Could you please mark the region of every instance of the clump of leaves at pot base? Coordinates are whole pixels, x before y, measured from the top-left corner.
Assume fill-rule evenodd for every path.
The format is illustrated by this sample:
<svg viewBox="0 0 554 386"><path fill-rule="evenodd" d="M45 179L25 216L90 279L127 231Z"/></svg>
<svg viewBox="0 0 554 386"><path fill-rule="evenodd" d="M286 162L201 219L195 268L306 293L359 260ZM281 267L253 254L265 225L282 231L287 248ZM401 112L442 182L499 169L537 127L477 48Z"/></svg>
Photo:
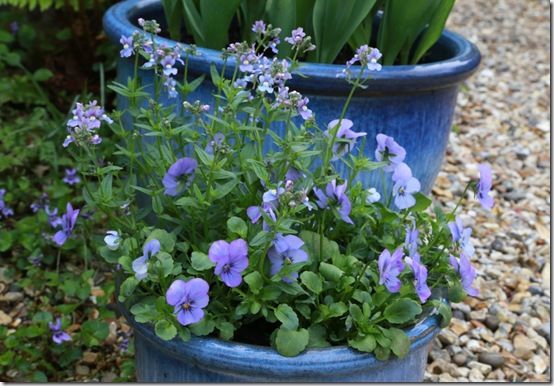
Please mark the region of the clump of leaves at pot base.
<svg viewBox="0 0 554 386"><path fill-rule="evenodd" d="M406 162L406 150L391 137L383 134L367 139L363 128L347 118L349 99L342 115L319 128L307 98L286 86L301 51L311 47L307 35L297 28L285 41L290 45L290 59L274 58L276 31L259 20L254 25L256 44L233 43L223 52L223 59L236 70L229 80L212 67L212 77L216 92L213 106L203 101L185 101L180 112L161 106L160 98L188 93L191 82L177 62L190 60L193 50L163 47L153 52L151 36L158 30L157 22L141 20L145 32L122 38L122 56L135 56L137 68L154 72L154 95L146 96L142 91L144 80L138 78L112 88L128 100L127 121L105 119L93 129L97 136L110 129L118 138L118 156L111 168L86 172L89 204L108 213L109 229L98 249L107 262L115 265L120 278L119 297L138 323L148 323L159 338L188 340L197 335L272 345L283 356L297 356L307 349L346 345L381 359L406 356L411 346L405 330L431 313L438 313L447 322L450 308L441 301L441 293L476 295L470 231L454 211L444 212L420 191L420 183ZM380 50L362 45L343 74L354 90L371 83L371 74L380 69ZM71 127L79 166L95 163L89 156L102 153L103 143L94 143ZM355 177L360 173L376 173L392 186L379 192L375 187L362 186ZM490 172L482 183L468 184L489 208ZM362 141L376 141L375 154L356 151ZM126 216L110 216L112 208L125 206ZM348 171L343 177L335 167L343 163ZM265 150L270 141L273 151ZM359 65L360 71L349 71Z"/></svg>

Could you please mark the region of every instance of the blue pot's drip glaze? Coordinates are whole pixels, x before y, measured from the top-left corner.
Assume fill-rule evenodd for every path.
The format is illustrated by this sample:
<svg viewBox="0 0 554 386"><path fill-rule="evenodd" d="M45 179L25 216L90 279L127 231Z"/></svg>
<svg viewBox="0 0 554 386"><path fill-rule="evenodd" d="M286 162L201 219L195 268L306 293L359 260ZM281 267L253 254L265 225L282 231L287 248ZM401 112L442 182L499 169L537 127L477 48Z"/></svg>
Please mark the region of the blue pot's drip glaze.
<svg viewBox="0 0 554 386"><path fill-rule="evenodd" d="M479 50L464 38L450 31L444 31L437 44L438 49L449 59L418 65L383 66L382 71L373 73L367 89L357 91L345 116L354 122L353 130L367 133L364 152L370 159L374 160L375 137L378 132L393 136L407 151L406 162L420 181L423 193L429 193L440 169L446 150L459 83L471 75L476 69L480 61ZM310 99L309 106L315 113L319 126L324 130L330 121L339 117L350 86L345 80L336 78L336 74L341 72L345 66L313 63L303 63L300 70L307 78L295 76L288 83L291 89L299 91ZM113 5L104 16L104 27L108 36L117 43L121 35L130 35L138 28L132 24L140 17L160 17L162 13L160 0L127 0ZM200 56L189 58L189 74L193 77L208 73L207 80L189 97L189 101L197 100L213 105L213 87L209 79L210 67L214 63L219 71L224 67L219 51L199 48ZM357 179L366 187L376 187L382 192L380 172L360 174ZM133 72L133 61L121 59L118 65L118 80L124 83ZM179 112L182 101L178 98L163 100L168 105L174 105ZM348 171L344 164L338 163L337 167L342 177L348 178ZM141 72L144 83L152 83L152 72ZM160 37L158 41L172 47L177 42ZM231 59L226 68L228 76L233 72L234 63ZM265 141L265 152L275 148L271 141ZM389 174L386 191L390 192L391 182ZM120 100L120 107L126 103ZM279 127L271 127L279 132Z"/></svg>
<svg viewBox="0 0 554 386"><path fill-rule="evenodd" d="M409 353L402 359L395 358L385 361L379 361L373 355L362 353L344 346L308 350L295 357L285 357L279 354L272 348L232 342L211 338L194 337L185 344L178 338L166 342L156 336L151 326L137 323L124 307L120 308L133 327L135 334L135 345L137 380L141 382L418 382L423 380L429 346L432 340L439 332L438 316L434 315L426 318L406 332L412 342Z"/></svg>

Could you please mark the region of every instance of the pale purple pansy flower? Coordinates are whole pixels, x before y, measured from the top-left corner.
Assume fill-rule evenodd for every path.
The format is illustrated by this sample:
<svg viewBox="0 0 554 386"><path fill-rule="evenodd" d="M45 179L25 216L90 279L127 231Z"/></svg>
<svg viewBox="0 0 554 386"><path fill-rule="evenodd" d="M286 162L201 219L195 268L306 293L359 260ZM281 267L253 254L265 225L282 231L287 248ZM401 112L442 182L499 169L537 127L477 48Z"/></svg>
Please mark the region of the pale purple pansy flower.
<svg viewBox="0 0 554 386"><path fill-rule="evenodd" d="M161 247L160 242L156 239L152 239L146 243L143 247L143 255L132 262L132 268L135 273L136 280L142 280L147 276L148 266L148 262L150 258L155 255L160 251Z"/></svg>
<svg viewBox="0 0 554 386"><path fill-rule="evenodd" d="M122 35L120 39L120 44L122 45L122 49L120 51L120 56L124 58L127 58L133 55L133 44L134 44L133 40L133 36L126 37Z"/></svg>
<svg viewBox="0 0 554 386"><path fill-rule="evenodd" d="M401 287L401 282L398 277L404 268L402 260L404 254L403 253L402 248L397 248L392 254L385 248L380 255L378 260L379 276L380 274L379 284L383 285L383 283L390 293L398 293Z"/></svg>
<svg viewBox="0 0 554 386"><path fill-rule="evenodd" d="M72 339L70 335L61 329L62 325L61 320L60 318L57 318L55 322L48 322L48 325L52 333L52 340L58 345L62 344L65 341L71 341Z"/></svg>
<svg viewBox="0 0 554 386"><path fill-rule="evenodd" d="M283 236L282 234L277 234L272 246L269 250L267 255L271 263L270 271L271 275L275 275L282 269L284 265L289 265L304 262L308 260L308 255L305 251L301 249L304 244L303 240L296 236L290 235ZM298 277L298 272L291 272L288 276L284 277L283 281L290 283Z"/></svg>
<svg viewBox="0 0 554 386"><path fill-rule="evenodd" d="M329 137L332 131L336 130L336 141L333 146L333 156L332 161L336 160L343 156L349 152L354 148L357 138L361 137L366 135L368 133L359 133L352 130L353 122L348 119L343 119L341 120L335 119L328 124L328 129L324 132ZM340 122L338 129L336 127L339 123Z"/></svg>
<svg viewBox="0 0 554 386"><path fill-rule="evenodd" d="M395 169L392 178L394 183L393 188L394 204L400 209L406 209L412 207L416 202L414 194L420 191L420 182L414 177L412 175L411 169L404 163L399 163Z"/></svg>
<svg viewBox="0 0 554 386"><path fill-rule="evenodd" d="M229 243L223 240L215 241L210 247L208 254L210 260L216 264L214 271L227 286L233 288L239 286L242 281L242 273L248 266L248 245L244 239L237 239Z"/></svg>
<svg viewBox="0 0 554 386"><path fill-rule="evenodd" d="M426 267L421 263L419 255L416 251L413 256L405 258L406 263L411 269L414 275L414 285L418 296L421 302L424 304L431 295L431 291L427 284L427 280L428 272Z"/></svg>
<svg viewBox="0 0 554 386"><path fill-rule="evenodd" d="M79 209L73 209L71 203L67 203L66 212L61 218L61 222L59 225L63 228L54 234L52 239L58 246L62 246L71 235L73 231L76 221L80 211Z"/></svg>
<svg viewBox="0 0 554 386"><path fill-rule="evenodd" d="M195 171L197 167L197 161L192 158L186 157L178 160L172 165L170 167L164 176L162 182L165 189L164 193L169 196L176 196L185 190L193 180Z"/></svg>
<svg viewBox="0 0 554 386"><path fill-rule="evenodd" d="M205 314L203 309L208 305L209 301L208 290L209 292L209 285L205 280L198 278L195 278L185 281L178 279L171 284L166 293L166 300L168 304L174 307L174 312L179 323L184 326L196 323L202 320Z"/></svg>
<svg viewBox="0 0 554 386"><path fill-rule="evenodd" d="M114 251L118 249L120 245L121 241L121 237L119 236L118 232L113 230L110 230L106 232L106 236L104 237L104 241L106 244L107 248Z"/></svg>
<svg viewBox="0 0 554 386"><path fill-rule="evenodd" d="M404 161L406 154L405 149L396 142L395 142L394 138L392 138L381 133L376 136L377 143L377 147L375 151L375 157L377 161L382 162L388 162L382 169L388 172L392 172L396 167Z"/></svg>
<svg viewBox="0 0 554 386"><path fill-rule="evenodd" d="M346 181L341 185L337 185L336 180L333 180L327 184L325 191L315 188L313 189L316 196L316 204L322 209L327 208L331 204L336 202L339 206L338 211L339 215L344 222L351 224L353 224L352 220L349 216L351 209L351 203L345 192L347 187L347 183Z"/></svg>
<svg viewBox="0 0 554 386"><path fill-rule="evenodd" d="M492 170L488 164L479 164L480 179L477 188L477 197L483 208L491 210L494 204L494 200L490 193L492 185Z"/></svg>
<svg viewBox="0 0 554 386"><path fill-rule="evenodd" d="M65 176L63 179L64 182L70 185L74 185L80 182L80 178L77 174L77 170L74 168L68 168L70 169L65 169Z"/></svg>
<svg viewBox="0 0 554 386"><path fill-rule="evenodd" d="M468 295L473 296L478 296L480 291L475 288L471 286L477 274L476 270L472 265L470 261L468 256L463 252L461 252L459 261L454 255L450 255L450 263L453 267L456 272L460 274L462 286Z"/></svg>
<svg viewBox="0 0 554 386"><path fill-rule="evenodd" d="M366 203L369 205L379 201L381 197L380 193L375 189L377 188L370 188L367 190Z"/></svg>
<svg viewBox="0 0 554 386"><path fill-rule="evenodd" d="M462 220L458 215L454 222L447 223L451 233L453 242L457 242L461 248L467 256L472 256L475 251L470 239L472 231L471 228L464 228Z"/></svg>

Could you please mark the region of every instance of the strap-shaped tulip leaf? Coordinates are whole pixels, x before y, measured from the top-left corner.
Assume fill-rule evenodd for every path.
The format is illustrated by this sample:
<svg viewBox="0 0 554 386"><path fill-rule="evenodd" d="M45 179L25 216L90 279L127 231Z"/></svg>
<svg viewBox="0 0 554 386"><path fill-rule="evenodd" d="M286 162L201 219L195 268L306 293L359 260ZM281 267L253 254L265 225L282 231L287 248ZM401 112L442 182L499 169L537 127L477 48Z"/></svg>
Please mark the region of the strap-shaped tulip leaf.
<svg viewBox="0 0 554 386"><path fill-rule="evenodd" d="M240 0L182 0L185 17L185 24L190 33L194 36L195 43L204 47L216 49L220 49L226 46L228 42L228 37L229 27L234 16L240 4Z"/></svg>
<svg viewBox="0 0 554 386"><path fill-rule="evenodd" d="M369 0L369 2L373 2L373 4L370 11L364 20L360 24L349 39L348 43L351 49L354 50L359 47L365 44L370 45L374 19L377 12L380 7L381 1L373 0Z"/></svg>
<svg viewBox="0 0 554 386"><path fill-rule="evenodd" d="M166 21L168 25L168 30L171 38L175 40L180 40L180 31L183 19L183 6L181 0L163 0L163 5Z"/></svg>
<svg viewBox="0 0 554 386"><path fill-rule="evenodd" d="M314 5L313 14L313 25L316 50L309 56L309 60L313 60L324 63L332 63L359 25L364 20L375 3L374 1L360 0L340 1L342 0L316 0Z"/></svg>

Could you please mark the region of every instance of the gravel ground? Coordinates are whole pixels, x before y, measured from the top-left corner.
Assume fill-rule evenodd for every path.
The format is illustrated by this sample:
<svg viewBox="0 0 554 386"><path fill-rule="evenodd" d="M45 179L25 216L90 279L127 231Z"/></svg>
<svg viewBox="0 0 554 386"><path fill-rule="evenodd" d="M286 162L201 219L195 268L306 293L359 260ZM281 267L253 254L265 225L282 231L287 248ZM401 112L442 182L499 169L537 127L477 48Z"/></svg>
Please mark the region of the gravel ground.
<svg viewBox="0 0 554 386"><path fill-rule="evenodd" d="M489 162L494 170L495 206L491 212L483 212L473 200L464 205L462 217L467 226L471 224L477 253L475 261L479 274L476 285L481 291L481 297L469 299L455 307L452 323L433 343L426 374L426 381L550 381L550 111L549 48L550 44L549 3L545 1L496 0L465 0L457 2L447 27L462 34L480 47L483 58L479 70L468 82L459 97L454 129L448 146L447 157L434 189L435 196L447 206L451 206L452 197L459 197L467 181L478 176L476 165L481 162Z"/></svg>

